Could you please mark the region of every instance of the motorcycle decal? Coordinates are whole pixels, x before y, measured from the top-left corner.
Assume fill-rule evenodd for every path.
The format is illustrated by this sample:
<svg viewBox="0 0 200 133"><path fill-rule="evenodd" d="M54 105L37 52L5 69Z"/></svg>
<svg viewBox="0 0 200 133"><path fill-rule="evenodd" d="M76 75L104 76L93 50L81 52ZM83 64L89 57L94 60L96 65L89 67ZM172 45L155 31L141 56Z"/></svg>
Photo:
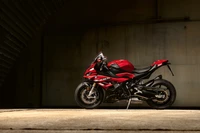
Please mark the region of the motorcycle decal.
<svg viewBox="0 0 200 133"><path fill-rule="evenodd" d="M94 81L96 82L100 82L105 81L110 79L112 78L105 76L99 75L95 77Z"/></svg>
<svg viewBox="0 0 200 133"><path fill-rule="evenodd" d="M101 83L101 82L97 84L100 85L103 89L107 90L109 87L114 86L112 85L114 84L105 82Z"/></svg>

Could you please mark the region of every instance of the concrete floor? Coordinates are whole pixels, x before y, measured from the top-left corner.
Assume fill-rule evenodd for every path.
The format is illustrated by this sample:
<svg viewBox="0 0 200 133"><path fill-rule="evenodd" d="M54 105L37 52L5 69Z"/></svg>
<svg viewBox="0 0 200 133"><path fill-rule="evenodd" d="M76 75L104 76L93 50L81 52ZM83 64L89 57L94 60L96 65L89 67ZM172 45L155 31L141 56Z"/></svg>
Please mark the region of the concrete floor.
<svg viewBox="0 0 200 133"><path fill-rule="evenodd" d="M4 110L0 109L0 133L58 133L62 132L67 133L93 133L91 132L100 133L112 132L117 133L133 133L137 132L142 133L152 133L150 132L159 133L174 133L191 132L193 133L200 132L200 110L161 110L139 109L131 109L127 110L123 109L97 109L93 110L77 109L14 109Z"/></svg>

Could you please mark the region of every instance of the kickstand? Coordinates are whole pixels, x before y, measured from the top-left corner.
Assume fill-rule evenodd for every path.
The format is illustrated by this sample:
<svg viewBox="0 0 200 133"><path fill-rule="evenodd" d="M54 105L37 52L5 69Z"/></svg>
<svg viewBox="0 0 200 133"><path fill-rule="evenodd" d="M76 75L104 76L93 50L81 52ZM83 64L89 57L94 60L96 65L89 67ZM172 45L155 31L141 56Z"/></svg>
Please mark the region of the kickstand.
<svg viewBox="0 0 200 133"><path fill-rule="evenodd" d="M128 109L130 105L132 98L129 98L127 108L125 109Z"/></svg>

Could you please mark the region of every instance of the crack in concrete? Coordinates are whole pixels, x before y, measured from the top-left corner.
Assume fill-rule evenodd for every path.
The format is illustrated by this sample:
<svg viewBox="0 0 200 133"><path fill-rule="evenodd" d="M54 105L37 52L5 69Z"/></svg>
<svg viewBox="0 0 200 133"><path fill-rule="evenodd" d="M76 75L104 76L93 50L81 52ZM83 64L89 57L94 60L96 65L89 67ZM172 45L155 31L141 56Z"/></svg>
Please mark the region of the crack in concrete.
<svg viewBox="0 0 200 133"><path fill-rule="evenodd" d="M1 110L0 108L0 113L15 112L22 111L35 110L33 109L18 109L8 110L4 109L6 110Z"/></svg>
<svg viewBox="0 0 200 133"><path fill-rule="evenodd" d="M13 128L0 128L0 131L3 130L1 131L6 130L25 130L40 131L38 130L45 131L200 131L200 129L184 129L186 130L182 129L103 129L97 128L91 129L93 128L89 129L91 128L85 129L53 129L37 128L21 128L17 129Z"/></svg>

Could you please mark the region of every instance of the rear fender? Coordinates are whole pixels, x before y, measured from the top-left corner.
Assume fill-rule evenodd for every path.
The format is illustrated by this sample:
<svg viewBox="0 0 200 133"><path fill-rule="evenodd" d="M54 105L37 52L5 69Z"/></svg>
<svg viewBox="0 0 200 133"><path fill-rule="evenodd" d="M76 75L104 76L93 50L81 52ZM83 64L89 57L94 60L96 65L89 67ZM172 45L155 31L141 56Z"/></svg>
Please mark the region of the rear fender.
<svg viewBox="0 0 200 133"><path fill-rule="evenodd" d="M166 60L159 60L157 61L152 64L152 68L150 70L151 74L156 70L161 67L163 66L167 66L173 77L174 75L174 74L170 66L172 64L168 62L170 61Z"/></svg>
<svg viewBox="0 0 200 133"><path fill-rule="evenodd" d="M153 62L152 66L157 65L158 67L163 65L169 62L167 61L169 60L158 60L154 62Z"/></svg>

